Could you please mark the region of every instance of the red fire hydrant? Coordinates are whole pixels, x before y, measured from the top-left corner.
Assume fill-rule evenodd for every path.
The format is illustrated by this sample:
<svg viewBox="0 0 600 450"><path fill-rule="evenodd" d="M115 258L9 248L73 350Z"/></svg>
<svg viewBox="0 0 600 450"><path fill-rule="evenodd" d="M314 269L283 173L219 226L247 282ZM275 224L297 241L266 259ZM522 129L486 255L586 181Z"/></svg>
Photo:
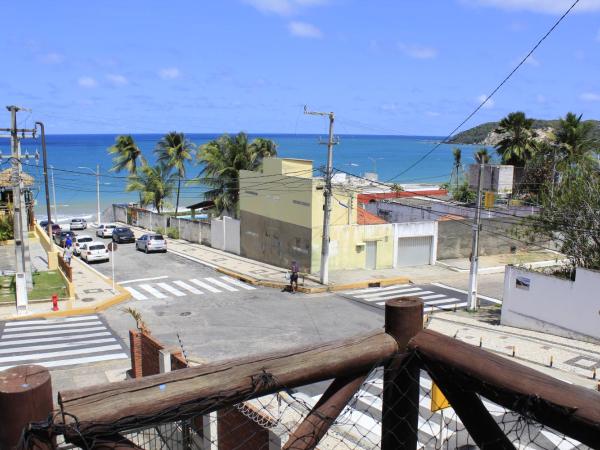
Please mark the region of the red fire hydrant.
<svg viewBox="0 0 600 450"><path fill-rule="evenodd" d="M59 310L58 305L58 298L57 294L53 294L52 297L52 311L57 311Z"/></svg>

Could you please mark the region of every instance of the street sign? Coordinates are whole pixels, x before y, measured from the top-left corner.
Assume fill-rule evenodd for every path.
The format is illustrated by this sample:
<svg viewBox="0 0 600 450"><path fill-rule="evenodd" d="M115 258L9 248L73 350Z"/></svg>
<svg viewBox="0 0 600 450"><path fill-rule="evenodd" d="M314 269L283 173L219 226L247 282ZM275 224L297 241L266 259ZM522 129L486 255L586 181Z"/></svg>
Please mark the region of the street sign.
<svg viewBox="0 0 600 450"><path fill-rule="evenodd" d="M110 242L107 247L109 251L114 252L116 252L118 248L118 245L114 242Z"/></svg>
<svg viewBox="0 0 600 450"><path fill-rule="evenodd" d="M484 207L487 209L491 209L494 207L495 199L495 193L490 191L486 191L484 195Z"/></svg>

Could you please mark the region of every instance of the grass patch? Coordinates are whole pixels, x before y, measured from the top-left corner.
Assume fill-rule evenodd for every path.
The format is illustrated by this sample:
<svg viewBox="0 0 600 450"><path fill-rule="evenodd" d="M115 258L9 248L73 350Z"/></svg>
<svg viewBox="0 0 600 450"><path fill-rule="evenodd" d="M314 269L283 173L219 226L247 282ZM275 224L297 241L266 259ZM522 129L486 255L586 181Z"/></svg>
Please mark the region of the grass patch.
<svg viewBox="0 0 600 450"><path fill-rule="evenodd" d="M50 299L53 294L57 294L61 298L67 297L67 290L63 279L58 271L43 271L33 273L33 289L28 294L28 300L41 300ZM2 276L0 279L0 303L12 303L16 301L15 290L15 276Z"/></svg>

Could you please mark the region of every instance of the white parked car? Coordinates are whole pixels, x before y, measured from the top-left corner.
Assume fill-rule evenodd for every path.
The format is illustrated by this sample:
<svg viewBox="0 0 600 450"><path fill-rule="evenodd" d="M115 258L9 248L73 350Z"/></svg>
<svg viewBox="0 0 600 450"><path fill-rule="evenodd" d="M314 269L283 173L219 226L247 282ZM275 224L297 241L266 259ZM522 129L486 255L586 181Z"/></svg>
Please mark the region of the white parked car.
<svg viewBox="0 0 600 450"><path fill-rule="evenodd" d="M84 244L80 247L80 254L81 258L88 263L98 261L109 261L109 254L108 250L106 246L103 242L97 241L92 241L92 242Z"/></svg>
<svg viewBox="0 0 600 450"><path fill-rule="evenodd" d="M87 228L87 223L85 219L81 218L72 218L70 224L70 230L83 230Z"/></svg>
<svg viewBox="0 0 600 450"><path fill-rule="evenodd" d="M145 234L136 240L136 250L142 250L147 253L156 251L167 252L167 243L163 236L159 234Z"/></svg>
<svg viewBox="0 0 600 450"><path fill-rule="evenodd" d="M112 233L116 226L115 224L100 224L97 229L96 234L98 237L103 237L103 238L112 236Z"/></svg>
<svg viewBox="0 0 600 450"><path fill-rule="evenodd" d="M73 252L76 256L80 254L80 250L83 245L93 242L93 238L91 236L85 235L78 235L74 237L73 242Z"/></svg>

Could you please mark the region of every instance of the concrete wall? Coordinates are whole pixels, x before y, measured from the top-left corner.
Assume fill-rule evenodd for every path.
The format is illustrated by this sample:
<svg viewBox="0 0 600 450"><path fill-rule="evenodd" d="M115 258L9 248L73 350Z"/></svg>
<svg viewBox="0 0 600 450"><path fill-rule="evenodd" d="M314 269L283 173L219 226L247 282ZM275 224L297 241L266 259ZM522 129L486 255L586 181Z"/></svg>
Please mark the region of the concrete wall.
<svg viewBox="0 0 600 450"><path fill-rule="evenodd" d="M211 247L240 255L240 221L226 216L219 218L211 219Z"/></svg>
<svg viewBox="0 0 600 450"><path fill-rule="evenodd" d="M501 324L538 331L566 337L582 339L596 342L600 341L600 296L597 292L600 285L600 272L577 268L575 281L573 281L529 271L512 266L507 266L505 273L504 291L501 318Z"/></svg>
<svg viewBox="0 0 600 450"><path fill-rule="evenodd" d="M399 202L389 201L378 201L365 204L365 209L369 212L379 216L390 222L399 223L414 221L425 221L438 220L445 215L455 215L473 219L475 216L476 208L473 206L464 206L453 204L447 202L423 199L419 200L412 198L400 199ZM512 218L506 214L518 217L525 217L537 213L540 208L529 206L511 206L510 208L502 209L496 212L488 210L482 210L482 218L487 219L494 218L507 220Z"/></svg>
<svg viewBox="0 0 600 450"><path fill-rule="evenodd" d="M329 270L336 270L362 269L366 267L366 241L377 241L377 253L376 268L392 268L394 256L393 228L392 224L366 225L355 225L337 225L330 228L330 248ZM322 227L312 229L312 245L311 272L317 274L320 270L320 264L322 241Z"/></svg>
<svg viewBox="0 0 600 450"><path fill-rule="evenodd" d="M58 253L57 248L46 232L41 228L36 221L34 228L35 235L38 237L41 245L46 252L47 256L48 266L48 270L54 270L58 269Z"/></svg>
<svg viewBox="0 0 600 450"><path fill-rule="evenodd" d="M425 221L423 222L394 223L393 255L393 267L397 267L398 241L399 238L411 237L432 236L432 246L430 258L431 264L435 264L437 257L438 233L438 221Z"/></svg>
<svg viewBox="0 0 600 450"><path fill-rule="evenodd" d="M187 241L197 243L202 243L208 240L210 243L210 223L197 220L175 218L171 217L169 222L171 228L178 229L180 238ZM203 237L203 232L208 234Z"/></svg>
<svg viewBox="0 0 600 450"><path fill-rule="evenodd" d="M466 220L447 220L438 222L437 260L455 258L467 258L471 255L472 241L472 221ZM480 255L510 254L512 245L518 249L524 249L528 247L523 243L509 238L512 225L505 223L505 219L482 219L482 230L480 234Z"/></svg>
<svg viewBox="0 0 600 450"><path fill-rule="evenodd" d="M123 205L119 205L113 204L112 207L112 212L113 210L112 216L108 216L105 214L103 214L103 221L118 222L127 223L127 206Z"/></svg>
<svg viewBox="0 0 600 450"><path fill-rule="evenodd" d="M311 266L311 229L298 225L272 219L241 210L241 255L253 259L282 267L290 267L293 260L297 261L302 272L310 272Z"/></svg>

